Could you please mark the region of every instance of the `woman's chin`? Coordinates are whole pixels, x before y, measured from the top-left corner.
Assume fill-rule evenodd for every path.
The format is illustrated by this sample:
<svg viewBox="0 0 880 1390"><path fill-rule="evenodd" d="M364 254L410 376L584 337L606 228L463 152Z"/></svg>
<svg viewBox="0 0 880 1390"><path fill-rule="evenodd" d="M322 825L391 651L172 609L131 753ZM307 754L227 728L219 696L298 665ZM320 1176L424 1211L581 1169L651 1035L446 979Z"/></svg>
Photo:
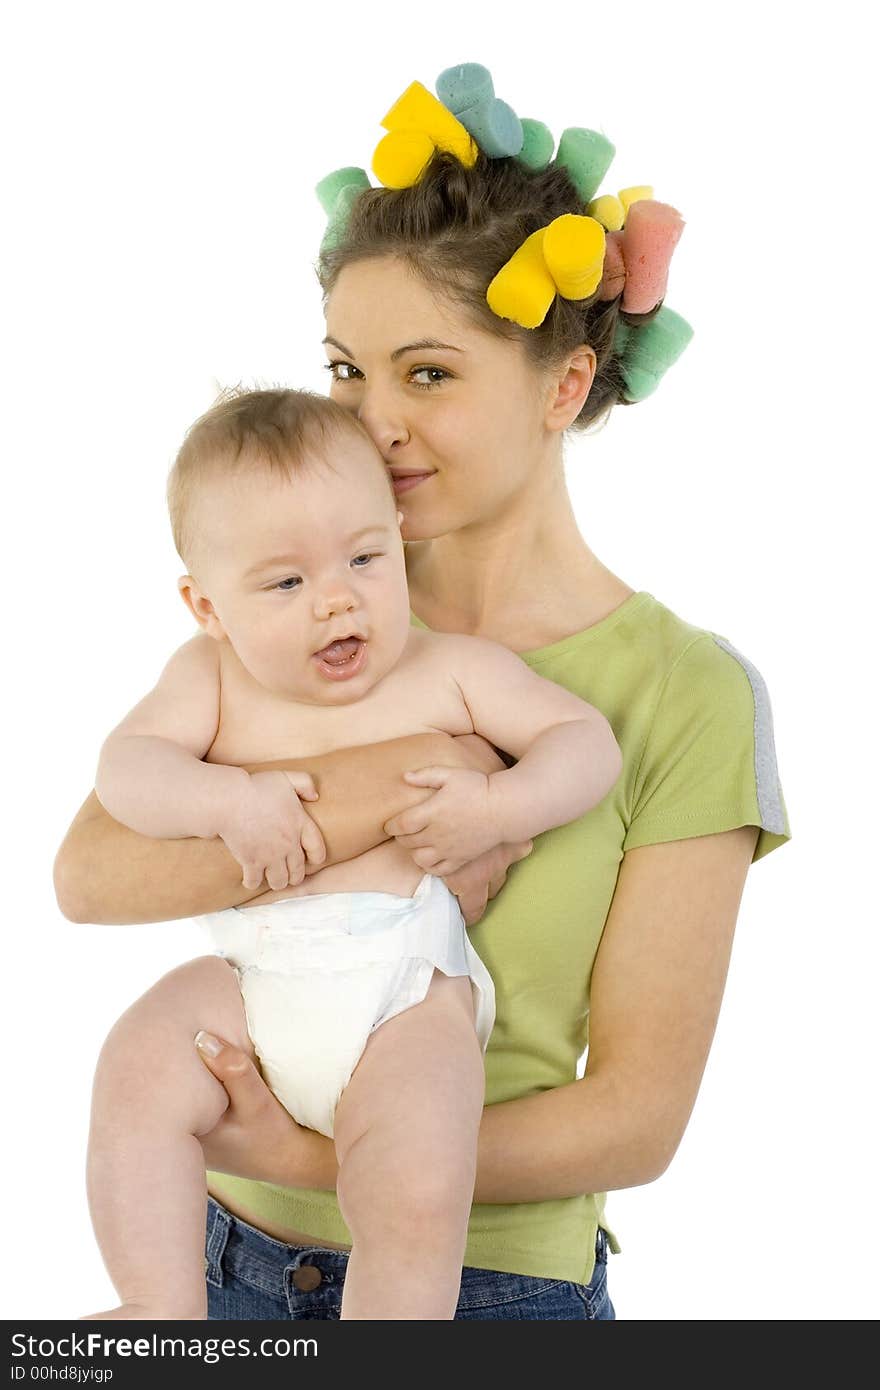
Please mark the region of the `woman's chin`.
<svg viewBox="0 0 880 1390"><path fill-rule="evenodd" d="M421 541L433 540L448 533L451 528L447 525L443 524L439 519L435 520L423 518L417 519L405 516L400 528L401 537L404 543L413 543Z"/></svg>

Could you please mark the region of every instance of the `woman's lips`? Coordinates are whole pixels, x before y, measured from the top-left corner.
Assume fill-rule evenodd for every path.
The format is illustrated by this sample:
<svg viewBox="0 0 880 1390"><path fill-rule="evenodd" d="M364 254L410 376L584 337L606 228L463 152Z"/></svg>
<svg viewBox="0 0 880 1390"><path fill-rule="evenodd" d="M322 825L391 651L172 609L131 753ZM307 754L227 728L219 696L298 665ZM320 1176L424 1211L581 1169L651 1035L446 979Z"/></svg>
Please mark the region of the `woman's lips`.
<svg viewBox="0 0 880 1390"><path fill-rule="evenodd" d="M321 653L316 653L313 657L321 674L332 681L344 681L352 678L361 671L365 663L366 641L361 640L356 653L348 662L333 664L323 659Z"/></svg>
<svg viewBox="0 0 880 1390"><path fill-rule="evenodd" d="M391 476L394 490L397 495L412 489L427 478L434 476L434 472L425 472L416 474Z"/></svg>

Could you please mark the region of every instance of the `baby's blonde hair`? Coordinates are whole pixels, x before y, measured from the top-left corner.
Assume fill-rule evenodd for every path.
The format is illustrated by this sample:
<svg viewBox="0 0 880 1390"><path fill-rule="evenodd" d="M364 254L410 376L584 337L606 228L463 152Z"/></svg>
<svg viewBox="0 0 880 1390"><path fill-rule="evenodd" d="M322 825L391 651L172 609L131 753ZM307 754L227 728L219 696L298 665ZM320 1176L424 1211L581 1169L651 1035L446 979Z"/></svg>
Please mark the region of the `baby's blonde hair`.
<svg viewBox="0 0 880 1390"><path fill-rule="evenodd" d="M348 432L367 440L374 449L394 500L393 484L365 428L353 414L329 398L312 392L283 388L252 390L235 387L224 389L212 407L191 425L170 471L167 483L167 499L174 543L179 556L188 567L197 549L194 501L200 488L215 478L250 468L264 468L274 475L289 479L319 463L329 467L328 447Z"/></svg>

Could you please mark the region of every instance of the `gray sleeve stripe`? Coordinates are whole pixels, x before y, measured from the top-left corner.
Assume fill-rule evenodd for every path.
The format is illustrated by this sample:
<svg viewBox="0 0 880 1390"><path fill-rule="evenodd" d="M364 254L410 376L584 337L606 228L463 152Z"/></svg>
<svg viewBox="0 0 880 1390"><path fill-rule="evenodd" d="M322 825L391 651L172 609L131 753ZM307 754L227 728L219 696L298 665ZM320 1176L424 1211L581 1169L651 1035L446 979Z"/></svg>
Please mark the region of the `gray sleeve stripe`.
<svg viewBox="0 0 880 1390"><path fill-rule="evenodd" d="M770 700L764 680L757 668L725 639L713 634L716 643L743 666L751 685L755 708L754 727L756 791L762 827L771 833L785 834L785 827L778 775Z"/></svg>

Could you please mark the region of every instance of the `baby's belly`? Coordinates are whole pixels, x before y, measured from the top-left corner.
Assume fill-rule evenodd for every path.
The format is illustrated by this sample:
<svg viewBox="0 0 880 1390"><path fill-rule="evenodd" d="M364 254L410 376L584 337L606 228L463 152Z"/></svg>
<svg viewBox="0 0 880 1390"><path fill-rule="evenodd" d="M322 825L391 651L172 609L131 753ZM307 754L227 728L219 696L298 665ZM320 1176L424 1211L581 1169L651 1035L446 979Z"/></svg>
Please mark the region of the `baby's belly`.
<svg viewBox="0 0 880 1390"><path fill-rule="evenodd" d="M404 896L412 896L425 873L414 862L410 854L394 840L388 840L359 856L338 864L331 865L308 876L296 887L268 891L240 906L248 906L321 893L366 891L395 893Z"/></svg>

